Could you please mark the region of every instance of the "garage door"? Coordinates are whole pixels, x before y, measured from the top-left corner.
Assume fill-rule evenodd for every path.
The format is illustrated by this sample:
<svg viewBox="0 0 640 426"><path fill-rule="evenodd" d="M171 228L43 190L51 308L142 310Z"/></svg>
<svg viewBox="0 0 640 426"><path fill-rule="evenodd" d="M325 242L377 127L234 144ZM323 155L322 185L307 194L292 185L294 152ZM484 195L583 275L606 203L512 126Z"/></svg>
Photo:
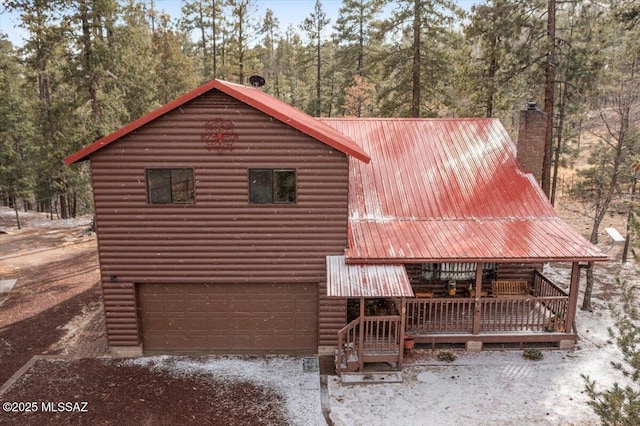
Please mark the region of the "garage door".
<svg viewBox="0 0 640 426"><path fill-rule="evenodd" d="M143 347L146 352L202 352L265 353L313 353L317 351L317 286L310 284L139 284L140 311L142 324Z"/></svg>

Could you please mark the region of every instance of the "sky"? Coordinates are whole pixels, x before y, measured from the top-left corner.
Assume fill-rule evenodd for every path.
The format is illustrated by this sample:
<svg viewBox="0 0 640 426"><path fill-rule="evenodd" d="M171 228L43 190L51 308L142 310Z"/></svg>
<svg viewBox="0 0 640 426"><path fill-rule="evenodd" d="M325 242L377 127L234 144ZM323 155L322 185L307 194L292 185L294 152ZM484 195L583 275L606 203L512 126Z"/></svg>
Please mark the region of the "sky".
<svg viewBox="0 0 640 426"><path fill-rule="evenodd" d="M315 0L255 0L257 7L255 14L256 19L262 18L267 9L271 9L280 22L280 27L283 32L291 24L296 27L314 10ZM23 44L26 33L18 27L19 21L19 15L5 12L3 5L6 0L0 0L0 33L6 34L11 42L18 46ZM175 19L180 16L182 0L155 0L155 8L166 12ZM331 27L335 22L343 0L321 0L323 10L331 20ZM481 0L458 0L453 2L467 11L473 5L481 2ZM387 10L393 10L393 1ZM149 4L152 0L146 0Z"/></svg>

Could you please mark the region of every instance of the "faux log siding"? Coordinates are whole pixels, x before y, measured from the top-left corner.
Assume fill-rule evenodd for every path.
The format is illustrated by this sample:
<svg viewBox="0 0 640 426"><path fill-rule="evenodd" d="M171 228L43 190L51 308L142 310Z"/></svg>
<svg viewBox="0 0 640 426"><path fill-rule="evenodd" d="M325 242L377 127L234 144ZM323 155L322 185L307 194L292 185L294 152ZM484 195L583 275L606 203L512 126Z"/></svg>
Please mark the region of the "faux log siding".
<svg viewBox="0 0 640 426"><path fill-rule="evenodd" d="M534 270L542 271L542 264L515 263L499 263L497 266L497 278L503 280L523 280L532 281L533 273ZM421 264L405 264L408 276L412 286L418 287L424 291L444 291L446 288L446 284L444 281L432 282L422 281L422 273ZM483 289L490 289L490 283L485 283Z"/></svg>
<svg viewBox="0 0 640 426"><path fill-rule="evenodd" d="M163 116L95 153L91 157L97 230L109 341L111 345L131 345L139 343L134 283L142 282L209 283L228 283L319 282L319 345L335 345L337 332L346 322L346 302L326 299L325 255L342 254L347 242L348 157L294 129L217 91L212 91ZM297 203L293 205L252 205L248 203L248 168L295 168L297 173ZM180 205L148 205L146 199L145 168L194 168L195 188L195 203ZM233 150L218 154L207 150L201 136L205 130L204 123L215 118L233 121L238 138ZM117 276L117 283L111 283L109 276Z"/></svg>
<svg viewBox="0 0 640 426"><path fill-rule="evenodd" d="M525 280L531 283L533 279L533 274L534 270L542 271L542 264L518 263L507 263L503 264L498 264L498 279L503 280Z"/></svg>

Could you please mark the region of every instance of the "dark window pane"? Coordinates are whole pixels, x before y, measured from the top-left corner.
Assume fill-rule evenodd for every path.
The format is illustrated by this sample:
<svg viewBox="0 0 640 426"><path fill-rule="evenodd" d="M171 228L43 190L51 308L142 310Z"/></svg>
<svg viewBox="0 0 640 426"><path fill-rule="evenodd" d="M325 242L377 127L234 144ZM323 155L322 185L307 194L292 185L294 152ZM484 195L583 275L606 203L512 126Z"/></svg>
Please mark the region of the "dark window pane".
<svg viewBox="0 0 640 426"><path fill-rule="evenodd" d="M258 204L271 203L273 202L273 177L272 170L255 170L249 170L249 173L250 203Z"/></svg>
<svg viewBox="0 0 640 426"><path fill-rule="evenodd" d="M147 185L148 203L153 204L194 203L194 186L193 169L147 169L146 173L147 177Z"/></svg>
<svg viewBox="0 0 640 426"><path fill-rule="evenodd" d="M171 203L171 171L168 169L147 169L147 179L148 201L151 204L167 204Z"/></svg>
<svg viewBox="0 0 640 426"><path fill-rule="evenodd" d="M193 193L193 169L173 169L171 172L172 203L192 203L194 198Z"/></svg>
<svg viewBox="0 0 640 426"><path fill-rule="evenodd" d="M296 203L296 175L294 170L276 170L274 173L274 202L279 203Z"/></svg>

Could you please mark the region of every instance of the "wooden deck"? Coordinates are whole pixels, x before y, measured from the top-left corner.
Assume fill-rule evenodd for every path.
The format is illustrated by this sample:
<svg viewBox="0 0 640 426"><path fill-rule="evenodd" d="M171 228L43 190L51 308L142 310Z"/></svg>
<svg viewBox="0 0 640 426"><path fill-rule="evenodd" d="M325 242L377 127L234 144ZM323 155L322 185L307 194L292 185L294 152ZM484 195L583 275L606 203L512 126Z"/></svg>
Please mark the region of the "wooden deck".
<svg viewBox="0 0 640 426"><path fill-rule="evenodd" d="M569 297L567 293L540 274L536 272L525 294L471 297L421 297L406 299L404 315L368 316L357 318L338 332L339 344L336 356L337 372L362 370L365 362L397 362L400 367L402 363L402 346L405 335L414 338L415 343L463 343L471 341L479 341L489 343L525 343L530 342L551 343L576 339L572 324L568 324L566 320L569 307ZM398 311L403 312L400 299L397 299Z"/></svg>

